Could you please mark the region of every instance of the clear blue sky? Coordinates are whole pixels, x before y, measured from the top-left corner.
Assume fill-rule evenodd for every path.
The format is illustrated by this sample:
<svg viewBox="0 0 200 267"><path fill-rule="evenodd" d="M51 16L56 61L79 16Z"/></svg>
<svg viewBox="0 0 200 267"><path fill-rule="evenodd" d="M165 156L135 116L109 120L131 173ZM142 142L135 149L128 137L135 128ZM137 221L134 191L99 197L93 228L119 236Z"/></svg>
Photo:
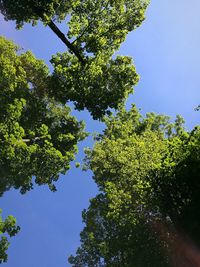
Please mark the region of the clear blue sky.
<svg viewBox="0 0 200 267"><path fill-rule="evenodd" d="M181 114L186 119L186 124L189 129L200 123L200 112L195 112L194 108L200 103L200 77L199 73L200 51L200 18L199 14L200 6L199 0L152 0L147 12L147 19L140 28L130 34L120 50L120 54L133 56L137 70L141 77L139 84L135 89L135 94L128 98L127 107L134 103L141 109L143 114L150 111L169 115L173 117L177 114ZM16 217L21 228L20 234L11 240L11 246L9 250L9 260L5 267L63 267L70 266L67 261L68 256L75 251L79 243L79 234L83 226L82 224L81 211L88 206L88 200L96 194L97 190L93 182L91 173L84 173L72 166L72 170L65 176L62 176L57 185L58 192L54 193L50 192L47 187L37 187L25 195L13 190L6 193L0 200L0 206L3 210L4 215L12 214ZM66 49L50 30L40 25L34 28L27 24L22 31L16 31L13 23L4 22L0 17L0 34L12 39L26 50L31 49L37 57L43 59L48 63L51 55ZM86 112L79 113L75 112L78 117L86 121L88 131L97 131L103 129L100 123L93 121ZM80 160L83 156L83 147L92 145L91 138L79 145L80 153L76 159Z"/></svg>

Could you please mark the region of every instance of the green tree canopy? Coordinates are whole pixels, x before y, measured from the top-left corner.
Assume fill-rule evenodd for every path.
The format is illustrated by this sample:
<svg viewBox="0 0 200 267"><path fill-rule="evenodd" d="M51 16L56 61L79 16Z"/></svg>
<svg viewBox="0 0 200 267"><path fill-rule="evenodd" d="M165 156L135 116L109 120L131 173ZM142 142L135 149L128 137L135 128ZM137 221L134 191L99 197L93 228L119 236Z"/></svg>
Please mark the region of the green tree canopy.
<svg viewBox="0 0 200 267"><path fill-rule="evenodd" d="M42 61L35 58L31 52L19 53L18 48L11 42L2 37L0 39L0 82L1 86L0 97L0 176L0 195L12 187L20 189L22 193L32 188L33 184L32 180L33 176L35 181L38 185L48 184L51 190L55 190L53 182L57 180L60 173L65 173L70 167L70 161L72 161L77 150L77 143L85 137L83 122L78 122L74 117L70 115L70 108L57 102L53 99L47 98L45 93L48 89L50 77L48 69Z"/></svg>
<svg viewBox="0 0 200 267"><path fill-rule="evenodd" d="M111 55L118 49L120 45L125 39L127 33L139 26L144 19L144 13L148 4L148 0L138 0L134 1L128 0L94 0L96 1L86 0L82 1L78 0L73 1L63 0L45 0L35 1L31 0L27 1L23 0L18 1L10 0L0 0L0 9L6 20L15 20L17 27L21 27L25 22L36 24L39 19L46 25L50 26L50 22L56 21L59 22L63 20L68 16L67 23L69 28L67 34L68 38L71 39L71 44L80 56L85 57L87 53L97 54L101 53ZM72 52L75 52L71 46Z"/></svg>
<svg viewBox="0 0 200 267"><path fill-rule="evenodd" d="M111 59L106 63L102 58L88 59L88 64L83 68L78 61L76 57L67 53L55 55L51 61L54 67L54 70L52 75L51 84L49 95L53 97L64 104L68 100L74 101L75 107L79 110L88 109L92 115L94 119L102 118L102 116L109 112L110 108L118 109L119 105L123 103L131 92L133 92L133 87L138 81L138 76L132 62L131 58L123 56L119 56L115 59Z"/></svg>
<svg viewBox="0 0 200 267"><path fill-rule="evenodd" d="M135 218L133 221L133 209L130 215L130 220L128 220L128 214L131 208L126 207L119 217L110 216L110 202L105 194L101 193L91 200L88 210L83 212L83 221L86 225L84 229L81 233L81 245L78 249L75 257L70 256L69 261L73 267L97 267L110 266L114 267L121 266L147 267L158 266L167 267L168 259L164 258L162 252L161 243L157 236L156 230L151 229L149 223L139 212L139 207L135 212Z"/></svg>
<svg viewBox="0 0 200 267"><path fill-rule="evenodd" d="M0 243L0 263L8 261L7 260L7 254L6 252L9 246L8 237L8 236L11 237L16 235L20 229L19 226L16 225L16 219L12 216L8 216L4 221L2 218L1 213L1 209L0 211L0 238L1 236Z"/></svg>
<svg viewBox="0 0 200 267"><path fill-rule="evenodd" d="M174 123L170 123L168 117L150 113L143 119L134 106L129 112L123 110L115 116L108 117L105 121L107 126L103 134L98 137L98 141L92 150L87 150L86 164L94 173L94 179L102 192L92 200L88 210L83 212L83 219L86 225L81 234L82 243L75 257L71 256L69 260L72 266L145 266L170 266L170 261L174 260L173 255L176 251L176 243L178 239L176 231L180 231L199 244L199 189L199 163L200 131L197 126L192 132L186 132L183 127L183 120L179 115ZM182 259L190 260L182 253Z"/></svg>
<svg viewBox="0 0 200 267"><path fill-rule="evenodd" d="M55 188L54 182L59 178L59 173L64 173L68 170L77 150L77 143L86 137L83 123L76 120L70 113L70 108L64 104L69 101L73 101L78 110L88 109L94 119L100 119L112 109L118 109L120 105L124 103L129 94L133 92L133 87L139 80L131 58L124 56L113 57L114 53L119 49L120 45L125 39L128 33L140 25L144 19L144 14L149 1L143 0L132 1L128 0L79 1L58 0L26 1L0 0L0 10L6 20L16 20L16 28L20 28L27 22L36 25L39 20L49 27L66 46L68 51L62 54L58 54L52 57L51 62L54 68L52 75L43 61L35 59L31 52L23 53L11 42L2 37L0 39L0 122L0 195L13 187L24 193L33 187L33 180L37 185L47 184L53 192ZM67 24L67 35L63 34L58 27L58 23L65 20ZM3 240L1 246L5 261L6 257L7 240Z"/></svg>
<svg viewBox="0 0 200 267"><path fill-rule="evenodd" d="M101 118L112 108L117 109L126 99L128 95L133 92L133 87L138 81L138 77L134 66L131 59L127 56L112 58L115 52L119 49L120 45L125 39L128 33L140 25L145 18L144 14L148 4L148 0L139 0L135 1L125 0L98 0L94 1L88 0L82 1L78 0L74 1L60 1L56 0L50 1L26 1L0 0L0 9L6 20L15 20L17 27L21 27L25 22L30 22L34 25L39 19L46 25L50 27L53 31L63 42L67 47L69 51L62 54L58 54L51 59L54 69L52 80L52 85L49 89L49 94L57 100L65 103L70 100L74 102L77 109L80 110L87 108L95 119ZM55 23L63 20L66 19L67 27L67 34L65 35L61 32ZM59 83L59 91L57 86Z"/></svg>

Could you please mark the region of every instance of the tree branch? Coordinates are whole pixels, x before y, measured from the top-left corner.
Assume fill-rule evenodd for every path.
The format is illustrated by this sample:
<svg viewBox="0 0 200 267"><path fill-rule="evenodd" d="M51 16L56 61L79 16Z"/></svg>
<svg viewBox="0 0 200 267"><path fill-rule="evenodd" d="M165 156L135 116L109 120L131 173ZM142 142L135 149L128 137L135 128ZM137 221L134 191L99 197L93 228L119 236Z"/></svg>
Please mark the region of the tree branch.
<svg viewBox="0 0 200 267"><path fill-rule="evenodd" d="M47 25L68 48L71 52L72 51L82 65L85 66L86 63L84 58L81 54L79 50L71 43L70 42L66 37L56 25L53 21L54 20L50 20L47 24ZM34 5L33 10L37 16L39 16L43 22L45 21L44 18L44 14L45 12L40 8Z"/></svg>
<svg viewBox="0 0 200 267"><path fill-rule="evenodd" d="M36 141L41 139L41 137L36 137L32 139L23 139L21 140L25 143L33 142L34 143Z"/></svg>
<svg viewBox="0 0 200 267"><path fill-rule="evenodd" d="M85 61L83 57L75 46L71 43L69 41L56 25L52 20L47 24L50 28L67 47L71 50L81 63L83 65L85 65Z"/></svg>

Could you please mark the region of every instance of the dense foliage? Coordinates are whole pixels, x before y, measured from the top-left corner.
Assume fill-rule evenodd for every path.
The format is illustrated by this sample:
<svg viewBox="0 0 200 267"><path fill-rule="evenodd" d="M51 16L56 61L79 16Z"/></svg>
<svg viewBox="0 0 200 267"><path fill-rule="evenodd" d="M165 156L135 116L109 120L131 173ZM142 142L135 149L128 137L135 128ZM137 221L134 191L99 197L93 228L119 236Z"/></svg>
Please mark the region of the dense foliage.
<svg viewBox="0 0 200 267"><path fill-rule="evenodd" d="M139 80L131 58L124 56L113 57L128 33L140 25L144 19L144 14L149 1L143 0L132 1L126 0L69 1L57 0L26 1L0 0L0 10L6 20L15 20L17 29L23 27L24 23L31 23L35 26L39 20L54 32L68 48L67 52L53 56L51 62L54 68L51 75L43 62L35 58L31 52L22 53L14 44L1 37L0 42L0 125L0 195L13 187L24 193L33 187L33 179L38 185L47 184L53 192L55 188L54 182L59 178L59 173L65 173L69 168L70 161L74 159L78 141L82 140L86 135L83 131L83 124L70 115L70 108L64 104L69 101L73 101L78 110L88 109L94 119L100 119L112 109L118 109L132 91L134 86ZM67 24L67 35L63 34L58 27L58 23L63 21Z"/></svg>
<svg viewBox="0 0 200 267"><path fill-rule="evenodd" d="M22 53L17 53L17 47L11 42L2 37L0 39L0 82L1 86L0 97L0 175L0 195L12 187L19 188L23 193L27 190L31 189L33 185L32 177L38 185L48 184L51 190L55 189L53 182L57 180L60 173L65 173L70 167L69 163L74 159L74 156L77 151L77 142L81 140L86 136L83 130L84 126L82 122L78 122L74 117L70 115L70 108L60 104L51 99L46 97L45 91L48 89L50 76L47 68L43 62L36 59L30 52Z"/></svg>
<svg viewBox="0 0 200 267"><path fill-rule="evenodd" d="M12 216L8 216L4 221L2 218L1 213L1 209L0 211L0 248L0 263L8 261L7 260L7 254L6 252L9 246L8 237L8 236L10 237L15 236L18 232L20 228L16 224L16 219Z"/></svg>
<svg viewBox="0 0 200 267"><path fill-rule="evenodd" d="M0 195L14 187L24 193L33 187L34 182L39 185L46 184L54 191L55 187L54 183L59 177L59 173L66 173L77 151L77 143L85 138L84 125L70 114L70 108L64 104L72 100L77 110L87 109L95 119L103 119L104 114L110 114L110 109L120 109L133 89L139 78L131 58L126 56L113 56L127 35L142 23L149 0L37 0L0 0L0 10L6 20L15 20L17 28L21 28L26 22L36 25L39 20L49 27L66 46L69 50L62 54L59 53L52 57L53 71L50 75L48 68L41 60L37 60L30 51L23 53L12 43L1 36L0 44ZM192 240L195 244L200 245L199 215L200 139L200 128L196 127L190 132L184 131L182 118L178 115L175 123L170 123L168 117L150 113L143 119L134 106L128 112L123 109L114 116L110 115L105 118L106 128L103 134L98 136L97 141L92 150L87 150L86 167L92 170L100 192L92 201L88 209L83 212L83 219L86 225L81 234L82 243L75 256L71 256L69 260L72 265L77 267L86 266L122 266L149 267L153 266L166 267L172 264L183 267L196 262L185 248L178 252L177 248L186 240ZM0 215L0 257L0 262L5 262L7 258L6 251L9 245L7 237L15 235L19 229L16 225L16 221L11 215L3 221ZM67 25L66 35L60 31L57 24L64 21Z"/></svg>
<svg viewBox="0 0 200 267"><path fill-rule="evenodd" d="M52 63L54 67L51 90L48 93L56 99L64 104L68 101L74 101L75 107L79 110L86 108L90 111L94 119L102 118L103 115L109 112L110 108L116 109L125 101L127 97L133 90L133 86L137 83L138 79L135 68L131 59L127 56L112 58L113 54L119 49L120 45L125 39L128 33L140 25L144 19L144 15L148 2L145 0L129 1L131 0L98 0L94 1L88 0L82 1L78 0L74 1L70 1L66 0L62 1L55 0L47 1L28 1L0 0L0 9L6 20L15 20L18 28L26 22L31 22L35 25L39 19L52 30L63 42L69 50L63 54L58 54L52 58ZM66 22L68 26L66 36L61 32L55 22L59 22L67 18ZM59 91L57 86L59 83Z"/></svg>
<svg viewBox="0 0 200 267"><path fill-rule="evenodd" d="M67 35L69 39L73 40L73 43L79 52L85 57L88 52L96 55L100 53L110 56L118 49L120 45L125 39L127 33L139 26L144 19L144 13L148 3L146 0L137 0L133 1L129 0L94 0L96 1L86 0L83 1L79 0L72 1L64 0L65 1L57 0L45 0L35 1L31 0L27 1L23 0L0 0L0 9L6 20L15 20L18 28L27 22L31 22L35 25L39 19L40 20L47 25L51 20L60 22L68 16L69 18L67 21L69 28Z"/></svg>
<svg viewBox="0 0 200 267"><path fill-rule="evenodd" d="M114 117L106 118L107 127L92 150L87 151L86 165L94 172L94 179L101 192L92 200L88 210L83 212L83 219L86 225L81 234L82 243L75 257L71 256L69 260L72 266L134 266L138 267L169 266L173 260L178 264L173 266L191 266L184 263L193 260L182 251L181 260L176 258L177 247L178 231L199 244L199 205L200 137L200 128L196 127L192 132L186 132L182 126L183 120L179 115L174 124L170 123L168 117L149 113L146 118L142 118L134 107L128 112L123 110Z"/></svg>
<svg viewBox="0 0 200 267"><path fill-rule="evenodd" d="M88 64L83 68L81 66L76 57L71 55L67 51L67 53L55 55L51 61L54 67L54 71L52 77L52 84L50 94L63 103L64 103L68 100L74 101L75 106L78 110L82 110L86 107L91 113L94 119L101 118L104 114L109 112L108 107L117 109L122 100L125 101L127 98L129 93L133 92L133 86L138 82L138 76L132 62L131 58L127 57L118 56L115 60L111 59L107 63L100 58L94 60L92 59L88 60Z"/></svg>

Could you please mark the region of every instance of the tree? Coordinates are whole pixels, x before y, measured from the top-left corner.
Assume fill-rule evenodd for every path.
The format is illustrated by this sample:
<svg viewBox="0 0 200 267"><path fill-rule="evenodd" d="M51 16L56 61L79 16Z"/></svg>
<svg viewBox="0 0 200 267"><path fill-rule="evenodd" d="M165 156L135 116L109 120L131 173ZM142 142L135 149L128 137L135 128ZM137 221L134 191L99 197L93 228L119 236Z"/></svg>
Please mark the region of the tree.
<svg viewBox="0 0 200 267"><path fill-rule="evenodd" d="M199 194L199 165L200 130L197 126L192 132L186 132L183 127L183 119L178 115L174 124L170 123L168 117L151 113L147 114L146 118L142 118L134 106L129 112L123 110L116 115L105 119L107 127L102 135L98 137L98 141L92 150L87 150L86 167L91 169L95 173L93 177L100 190L100 194L93 198L87 211L83 211L83 219L86 225L81 234L81 245L78 249L75 257L71 256L69 260L72 266L146 266L153 266L166 267L175 262L179 266L194 266L195 259L187 251L188 238L199 245Z"/></svg>
<svg viewBox="0 0 200 267"><path fill-rule="evenodd" d="M7 257L6 250L7 250L9 246L8 237L2 234L6 234L11 237L16 235L20 229L19 226L16 225L16 219L12 216L8 216L4 221L2 218L1 213L1 209L0 211L0 237L1 235L0 244L0 263L5 262L7 261Z"/></svg>
<svg viewBox="0 0 200 267"><path fill-rule="evenodd" d="M24 23L32 23L34 26L38 20L42 21L45 25L50 27L60 38L59 33L54 31L56 27L55 22L62 22L67 16L71 18L67 22L69 29L66 37L62 36L67 40L67 36L72 42L67 41L66 45L77 57L80 61L84 61L89 56L85 53L112 55L114 51L118 49L120 45L125 39L127 33L139 26L144 19L144 13L149 1L143 0L132 1L128 0L121 0L113 1L109 0L93 1L89 0L81 1L80 0L70 1L52 0L48 1L44 0L36 1L31 0L29 1L0 0L0 9L6 20L15 20L17 28L22 27Z"/></svg>
<svg viewBox="0 0 200 267"><path fill-rule="evenodd" d="M133 87L138 81L138 76L130 57L122 56L112 57L125 39L127 34L141 24L144 19L144 13L148 4L147 0L127 1L114 1L110 0L96 1L87 0L83 1L78 0L74 1L57 0L27 1L0 0L0 10L6 20L16 20L16 28L21 28L25 22L36 26L38 20L42 21L44 25L49 27L68 48L68 52L53 56L51 62L55 70L50 74L44 63L33 56L30 52L23 53L12 43L0 37L0 83L1 87L0 98L0 178L0 195L13 187L24 193L33 187L33 179L37 185L47 184L51 190L55 191L54 181L58 179L60 173L64 173L68 170L77 150L77 143L87 135L83 130L84 126L82 122L78 122L70 113L70 108L64 104L69 101L73 101L78 110L88 109L94 119L100 119L112 109L118 109L120 105L124 103L128 95L133 91ZM67 19L68 29L67 35L63 34L58 27L58 23Z"/></svg>
<svg viewBox="0 0 200 267"><path fill-rule="evenodd" d="M200 127L196 126L190 133L180 132L179 136L169 141L169 153L165 159L162 169L155 181L154 186L156 193L160 203L160 209L162 213L169 216L178 230L184 233L199 246L200 244L200 231L199 226L200 218L198 210L200 201L199 194L200 162Z"/></svg>
<svg viewBox="0 0 200 267"><path fill-rule="evenodd" d="M57 54L51 61L54 67L52 79L53 86L50 87L49 94L63 103L70 100L74 102L77 109L80 110L87 108L95 119L99 119L108 112L110 108L117 109L126 99L128 95L133 92L133 86L139 81L133 64L131 58L124 56L119 56L114 59L112 57L115 51L119 49L120 45L125 39L127 34L141 24L144 19L144 13L148 4L148 0L140 0L134 1L128 0L124 1L120 0L115 1L111 0L62 1L54 0L48 1L44 0L40 1L26 1L0 0L0 9L6 20L15 20L18 28L28 21L35 25L39 19L47 26L51 28L67 47L69 51L62 54ZM55 23L63 21L67 16L68 31L66 36L61 32ZM59 90L56 89L59 83Z"/></svg>
<svg viewBox="0 0 200 267"><path fill-rule="evenodd" d="M70 167L70 161L72 161L77 151L77 143L85 137L84 126L83 122L78 122L74 117L70 115L70 107L57 103L54 99L47 98L45 93L48 88L51 77L47 67L42 61L35 58L31 52L19 53L19 49L11 42L2 37L0 39L0 82L1 86L0 97L1 104L0 109L0 195L12 187L19 189L24 193L33 187L32 177L38 185L47 184L51 190L56 190L53 182L57 180L60 173L65 173Z"/></svg>
<svg viewBox="0 0 200 267"><path fill-rule="evenodd" d="M72 266L77 267L91 267L110 266L114 267L121 266L147 267L158 266L167 267L167 261L163 256L160 242L156 235L156 231L150 231L150 224L142 218L136 210L137 214L134 221L131 217L128 221L128 211L124 210L123 214L117 218L109 215L110 211L110 206L108 198L105 194L101 193L91 200L88 210L83 212L83 220L86 225L84 229L81 233L81 245L78 249L75 257L72 256L68 259ZM124 214L126 218L122 218Z"/></svg>

